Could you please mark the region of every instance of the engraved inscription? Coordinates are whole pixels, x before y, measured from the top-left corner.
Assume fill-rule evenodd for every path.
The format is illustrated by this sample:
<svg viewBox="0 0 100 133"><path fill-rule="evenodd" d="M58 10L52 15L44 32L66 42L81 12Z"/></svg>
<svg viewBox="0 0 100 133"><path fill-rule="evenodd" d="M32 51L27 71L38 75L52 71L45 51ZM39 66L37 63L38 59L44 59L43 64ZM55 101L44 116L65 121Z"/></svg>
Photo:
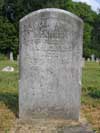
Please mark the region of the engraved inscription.
<svg viewBox="0 0 100 133"><path fill-rule="evenodd" d="M41 21L38 21L37 23L37 21L34 23L33 24L31 27L29 23L29 26L28 24L23 26L23 28L24 32L22 33L28 32L27 33L28 35L30 31L31 32L34 33L33 38L37 38L37 36L39 40L44 39L49 43L53 43L51 42L55 40L57 41L58 39L58 42L55 43L57 43L60 41L59 40L63 39L64 42L66 40L67 42L71 40L72 37L69 35L71 35L70 26L69 28L68 24L65 23L64 20L56 19L58 18L53 18L51 17L50 19L46 18L41 18Z"/></svg>
<svg viewBox="0 0 100 133"><path fill-rule="evenodd" d="M49 20L49 18L41 18L41 20L39 21L37 21L28 26L28 24L23 26L24 31L24 33L23 31L24 36L29 36L25 42L27 46L29 41L33 43L32 44L33 50L42 51L50 51L61 52L72 51L72 33L71 28L70 30L71 25L65 22L63 21L65 20L61 20L57 18L52 18L52 16ZM67 42L67 46L66 44Z"/></svg>

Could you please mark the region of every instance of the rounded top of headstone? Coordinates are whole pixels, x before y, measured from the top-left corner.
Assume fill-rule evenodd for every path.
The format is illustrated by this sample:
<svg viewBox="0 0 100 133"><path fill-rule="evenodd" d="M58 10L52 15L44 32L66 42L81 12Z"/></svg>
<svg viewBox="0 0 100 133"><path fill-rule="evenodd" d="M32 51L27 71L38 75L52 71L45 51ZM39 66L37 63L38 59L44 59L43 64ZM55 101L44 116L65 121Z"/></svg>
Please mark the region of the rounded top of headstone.
<svg viewBox="0 0 100 133"><path fill-rule="evenodd" d="M47 9L42 9L35 11L31 13L30 13L21 19L20 18L20 22L21 22L29 18L30 17L34 16L38 14L45 13L43 12L56 13L62 13L71 17L74 19L76 19L76 20L81 22L82 24L83 22L83 20L77 16L72 13L65 10L54 8L45 8Z"/></svg>

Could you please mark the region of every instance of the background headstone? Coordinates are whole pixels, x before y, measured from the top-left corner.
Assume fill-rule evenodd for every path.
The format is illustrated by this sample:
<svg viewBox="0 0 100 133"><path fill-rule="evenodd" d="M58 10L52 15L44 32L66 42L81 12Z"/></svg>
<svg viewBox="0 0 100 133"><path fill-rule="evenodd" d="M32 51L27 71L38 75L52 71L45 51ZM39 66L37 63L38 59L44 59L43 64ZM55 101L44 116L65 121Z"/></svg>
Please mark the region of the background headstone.
<svg viewBox="0 0 100 133"><path fill-rule="evenodd" d="M82 58L82 67L86 66L85 65L85 58Z"/></svg>
<svg viewBox="0 0 100 133"><path fill-rule="evenodd" d="M14 60L13 56L13 52L10 52L10 61L13 61Z"/></svg>
<svg viewBox="0 0 100 133"><path fill-rule="evenodd" d="M79 119L80 102L81 86L81 79L82 69L81 65L82 57L82 45L83 27L83 23L81 19L74 15L66 11L58 9L54 9L45 9L34 12L26 16L20 20L20 70L19 93L19 115L21 119L45 118L49 117L54 118L75 119Z"/></svg>
<svg viewBox="0 0 100 133"><path fill-rule="evenodd" d="M91 61L93 61L94 63L95 59L95 55L93 53L91 56Z"/></svg>
<svg viewBox="0 0 100 133"><path fill-rule="evenodd" d="M99 58L96 58L96 63L99 63Z"/></svg>
<svg viewBox="0 0 100 133"><path fill-rule="evenodd" d="M19 63L19 55L17 55L17 60Z"/></svg>
<svg viewBox="0 0 100 133"><path fill-rule="evenodd" d="M87 61L90 62L90 58L87 58Z"/></svg>

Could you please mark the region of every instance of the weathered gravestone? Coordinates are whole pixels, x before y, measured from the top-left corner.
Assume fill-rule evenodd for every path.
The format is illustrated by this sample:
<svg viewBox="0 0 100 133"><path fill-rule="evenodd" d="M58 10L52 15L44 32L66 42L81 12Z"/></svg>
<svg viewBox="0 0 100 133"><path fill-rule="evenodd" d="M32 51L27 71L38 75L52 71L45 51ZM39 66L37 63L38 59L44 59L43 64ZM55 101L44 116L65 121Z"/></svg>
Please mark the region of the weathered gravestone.
<svg viewBox="0 0 100 133"><path fill-rule="evenodd" d="M43 9L32 13L26 16L20 20L20 70L19 93L19 114L20 118L24 119L43 118L49 118L47 117L53 118L76 119L76 121L79 117L80 103L81 87L80 82L81 84L81 72L82 50L82 43L83 27L83 23L81 19L74 15L66 11L58 9L54 9Z"/></svg>

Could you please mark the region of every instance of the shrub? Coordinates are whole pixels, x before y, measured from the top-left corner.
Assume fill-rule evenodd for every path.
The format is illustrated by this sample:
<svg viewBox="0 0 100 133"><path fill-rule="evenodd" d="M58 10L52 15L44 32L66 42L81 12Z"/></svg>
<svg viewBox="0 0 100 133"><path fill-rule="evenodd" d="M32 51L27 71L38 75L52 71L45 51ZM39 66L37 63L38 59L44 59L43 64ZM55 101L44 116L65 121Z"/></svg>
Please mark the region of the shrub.
<svg viewBox="0 0 100 133"><path fill-rule="evenodd" d="M100 98L100 89L95 89L97 88L93 89L90 89L88 93L88 95L89 95L94 98Z"/></svg>

